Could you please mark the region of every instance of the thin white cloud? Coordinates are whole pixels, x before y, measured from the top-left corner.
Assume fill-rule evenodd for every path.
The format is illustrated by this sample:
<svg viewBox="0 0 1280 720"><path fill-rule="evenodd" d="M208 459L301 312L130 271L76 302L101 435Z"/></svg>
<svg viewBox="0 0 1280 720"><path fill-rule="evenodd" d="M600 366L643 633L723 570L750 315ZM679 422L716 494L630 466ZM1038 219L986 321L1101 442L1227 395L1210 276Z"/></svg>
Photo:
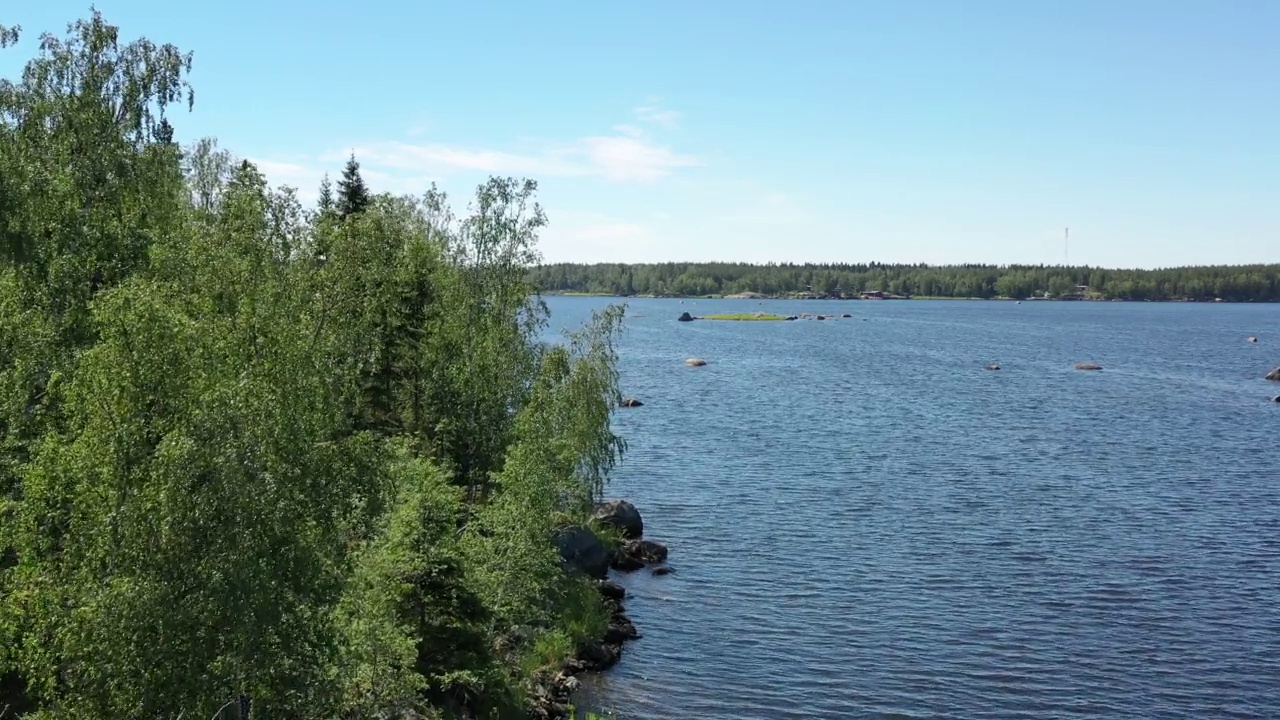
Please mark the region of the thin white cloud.
<svg viewBox="0 0 1280 720"><path fill-rule="evenodd" d="M686 169L705 165L699 156L678 151L650 134L650 128L674 126L680 114L662 107L658 98L648 98L645 105L635 110L635 118L646 126L630 123L617 124L607 132L566 141L534 143L517 151L492 147L476 147L438 141L428 142L414 139L422 127L412 128L403 140L389 140L334 147L304 159L295 156L253 159L272 185L292 184L304 202L315 202L321 178L327 171L335 184L345 161L354 154L369 185L376 191L420 195L433 181L442 185L456 176L470 183L476 176L489 175L521 176L533 178L581 178L619 184L653 184Z"/></svg>
<svg viewBox="0 0 1280 720"><path fill-rule="evenodd" d="M362 166L433 173L472 172L493 174L566 176L580 174L579 168L565 161L552 152L535 155L525 155L494 150L468 148L438 143L416 144L392 141L359 146L343 155L343 159L353 153ZM325 157L335 161L338 153L328 153Z"/></svg>
<svg viewBox="0 0 1280 720"><path fill-rule="evenodd" d="M626 136L602 136L583 139L583 144L587 148L589 165L596 173L608 180L618 182L636 181L641 182L652 182L680 168L700 166L702 162L697 158L676 153L669 148L652 143L642 138Z"/></svg>
<svg viewBox="0 0 1280 720"><path fill-rule="evenodd" d="M703 161L695 156L681 153L648 138L636 128L621 125L613 134L586 137L565 145L547 147L535 153L516 153L490 149L464 147L439 143L416 144L397 141L366 144L350 150L325 153L322 158L331 162L343 161L353 152L362 166L390 172L397 171L436 176L464 173L519 175L534 177L592 177L619 183L652 183L681 169L703 166Z"/></svg>
<svg viewBox="0 0 1280 720"><path fill-rule="evenodd" d="M673 129L677 127L681 116L679 112L667 109L652 104L635 108L634 113L640 121L656 125L668 129Z"/></svg>
<svg viewBox="0 0 1280 720"><path fill-rule="evenodd" d="M247 159L254 164L263 175L274 185L291 185L297 187L300 182L309 182L313 175L313 168L303 164L252 157Z"/></svg>
<svg viewBox="0 0 1280 720"><path fill-rule="evenodd" d="M657 236L650 228L626 219L611 217L591 212L569 212L555 213L551 223L541 234L540 248L546 262L571 261L587 257L600 262L631 262L651 254Z"/></svg>

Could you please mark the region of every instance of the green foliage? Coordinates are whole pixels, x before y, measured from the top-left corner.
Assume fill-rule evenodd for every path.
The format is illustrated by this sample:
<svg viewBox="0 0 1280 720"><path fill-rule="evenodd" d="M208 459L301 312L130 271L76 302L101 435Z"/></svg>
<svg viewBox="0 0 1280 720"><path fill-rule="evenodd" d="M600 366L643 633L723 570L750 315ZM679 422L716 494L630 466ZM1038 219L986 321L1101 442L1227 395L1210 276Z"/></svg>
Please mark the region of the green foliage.
<svg viewBox="0 0 1280 720"><path fill-rule="evenodd" d="M1223 266L1133 270L1081 267L960 265L952 266L864 264L824 264L665 263L659 264L558 264L541 266L531 271L531 281L539 290L569 294L642 295L697 297L753 292L771 295L810 293L855 295L860 292L877 290L902 295L922 297L979 298L1051 296L1055 298L1083 293L1086 298L1126 300L1280 301L1280 265ZM1082 284L1088 291L1077 291Z"/></svg>
<svg viewBox="0 0 1280 720"><path fill-rule="evenodd" d="M412 709L428 716L521 717L529 678L603 632L608 618L594 587L563 572L551 540L564 524L582 521L626 445L609 428L618 397L614 345L623 310L612 308L560 346L537 342L547 314L527 280L538 232L546 223L532 182L495 178L480 186L465 218L456 219L438 189L417 198L370 194L352 158L333 199L308 212L290 188L270 188L257 168L206 139L178 149L164 109L191 93L184 80L191 56L141 40L124 45L97 13L58 39L48 36L20 82L0 85L0 582L0 691L21 684L44 718L210 715L230 699L245 694L263 716L363 718ZM0 44L12 44L14 32L0 28Z"/></svg>

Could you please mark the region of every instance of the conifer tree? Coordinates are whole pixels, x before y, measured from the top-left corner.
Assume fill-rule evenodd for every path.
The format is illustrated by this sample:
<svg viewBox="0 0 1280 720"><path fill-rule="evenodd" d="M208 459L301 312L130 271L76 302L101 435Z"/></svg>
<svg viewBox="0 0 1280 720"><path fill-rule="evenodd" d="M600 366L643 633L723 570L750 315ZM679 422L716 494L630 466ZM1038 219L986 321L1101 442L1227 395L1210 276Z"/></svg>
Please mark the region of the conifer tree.
<svg viewBox="0 0 1280 720"><path fill-rule="evenodd" d="M322 216L327 216L335 211L335 204L332 189L332 185L328 173L325 173L321 182L318 203L318 209Z"/></svg>
<svg viewBox="0 0 1280 720"><path fill-rule="evenodd" d="M344 168L342 176L338 183L339 196L338 201L338 213L341 218L345 218L353 214L362 212L370 205L370 198L368 190L359 172L359 165L353 154L349 159Z"/></svg>

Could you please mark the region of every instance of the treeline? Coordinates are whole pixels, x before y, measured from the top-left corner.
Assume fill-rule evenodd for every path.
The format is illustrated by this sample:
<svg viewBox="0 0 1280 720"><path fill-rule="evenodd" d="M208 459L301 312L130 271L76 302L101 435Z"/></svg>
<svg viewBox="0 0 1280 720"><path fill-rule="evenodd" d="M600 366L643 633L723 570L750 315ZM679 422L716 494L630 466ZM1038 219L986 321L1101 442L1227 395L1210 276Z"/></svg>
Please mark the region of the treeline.
<svg viewBox="0 0 1280 720"><path fill-rule="evenodd" d="M820 264L660 263L656 264L547 264L532 270L531 282L545 292L597 293L613 295L702 296L753 292L771 295L806 293L855 295L864 291L880 291L900 295L961 298L998 298L1061 297L1079 294L1098 299L1146 300L1159 301L1174 300L1264 302L1280 300L1280 264L1264 265L1192 267L1151 270L1120 270L1085 267L961 265L952 266L864 264Z"/></svg>
<svg viewBox="0 0 1280 720"><path fill-rule="evenodd" d="M527 280L543 218L532 182L495 178L478 188L468 217L456 218L435 189L418 199L372 193L353 159L316 208L303 208L291 188L270 189L257 169L206 140L185 148L175 144L171 110L191 103L190 54L142 40L125 44L96 12L60 37L47 36L19 80L0 83L0 715L52 718L208 718L228 703L246 702L262 718L522 717L533 680L605 630L606 612L588 580L564 572L553 543L559 528L582 521L624 446L608 425L618 398L613 343L620 316L611 310L562 345L536 341L547 317ZM1 46L17 42L17 30L0 27Z"/></svg>

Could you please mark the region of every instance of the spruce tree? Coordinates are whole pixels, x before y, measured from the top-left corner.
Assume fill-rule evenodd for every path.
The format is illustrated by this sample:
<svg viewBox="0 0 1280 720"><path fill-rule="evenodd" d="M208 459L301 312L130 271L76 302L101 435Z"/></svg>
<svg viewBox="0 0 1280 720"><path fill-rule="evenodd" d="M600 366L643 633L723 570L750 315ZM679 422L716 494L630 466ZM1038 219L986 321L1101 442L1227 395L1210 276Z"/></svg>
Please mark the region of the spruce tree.
<svg viewBox="0 0 1280 720"><path fill-rule="evenodd" d="M352 154L344 168L342 176L338 184L339 193L338 202L338 212L340 217L344 219L350 215L364 211L371 204L368 190L359 172L359 165Z"/></svg>
<svg viewBox="0 0 1280 720"><path fill-rule="evenodd" d="M332 191L332 185L328 173L325 173L321 182L318 203L318 209L323 216L327 216L335 211L335 204Z"/></svg>

